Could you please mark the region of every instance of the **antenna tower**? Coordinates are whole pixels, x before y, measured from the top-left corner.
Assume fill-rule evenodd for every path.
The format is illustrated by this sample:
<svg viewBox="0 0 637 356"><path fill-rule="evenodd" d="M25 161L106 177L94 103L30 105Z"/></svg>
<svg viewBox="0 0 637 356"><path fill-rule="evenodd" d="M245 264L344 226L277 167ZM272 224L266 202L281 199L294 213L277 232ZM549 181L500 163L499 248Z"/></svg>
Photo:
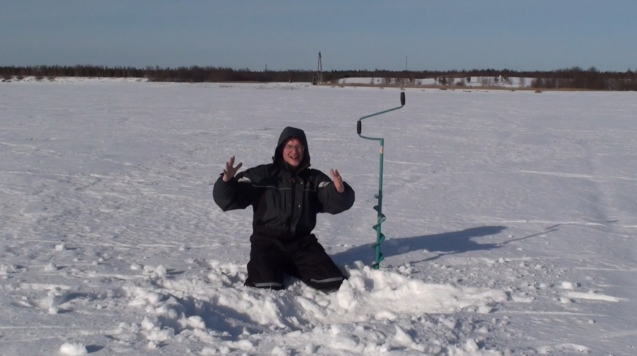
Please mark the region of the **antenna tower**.
<svg viewBox="0 0 637 356"><path fill-rule="evenodd" d="M318 55L318 61L316 74L316 78L317 84L321 84L323 83L322 68L322 59L321 52L319 52Z"/></svg>

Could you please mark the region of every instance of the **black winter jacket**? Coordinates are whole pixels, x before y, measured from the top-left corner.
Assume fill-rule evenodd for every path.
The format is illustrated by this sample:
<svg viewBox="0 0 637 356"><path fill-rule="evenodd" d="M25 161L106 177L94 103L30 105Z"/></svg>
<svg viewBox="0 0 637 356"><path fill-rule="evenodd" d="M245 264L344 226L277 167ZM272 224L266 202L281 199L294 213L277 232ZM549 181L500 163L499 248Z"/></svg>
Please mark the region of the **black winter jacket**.
<svg viewBox="0 0 637 356"><path fill-rule="evenodd" d="M350 209L355 200L355 194L351 186L344 182L345 192L338 193L331 179L321 171L310 168L310 156L305 133L299 129L286 127L280 136L272 163L258 166L239 173L228 182L224 182L221 176L216 182L213 189L213 199L223 211L238 209L243 209L252 204L253 209L253 234L251 241L263 237L283 242L290 241L309 235L316 225L316 217L318 213L326 213L336 214ZM282 157L283 145L292 137L299 139L305 146L304 157L297 171L292 171Z"/></svg>

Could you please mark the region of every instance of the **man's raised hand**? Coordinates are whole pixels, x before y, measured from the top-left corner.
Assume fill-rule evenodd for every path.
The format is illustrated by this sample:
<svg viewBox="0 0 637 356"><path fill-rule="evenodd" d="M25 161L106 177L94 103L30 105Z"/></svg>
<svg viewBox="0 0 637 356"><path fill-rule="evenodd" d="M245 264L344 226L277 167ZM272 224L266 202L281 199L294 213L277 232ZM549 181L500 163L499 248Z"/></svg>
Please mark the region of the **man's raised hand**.
<svg viewBox="0 0 637 356"><path fill-rule="evenodd" d="M330 169L330 170L334 184L336 189L338 193L343 193L345 189L344 186L342 178L339 173L338 170L332 169Z"/></svg>
<svg viewBox="0 0 637 356"><path fill-rule="evenodd" d="M224 169L223 176L223 181L226 182L230 181L235 175L240 167L242 166L242 163L238 163L236 167L234 167L235 158L233 155L228 162L226 164L226 168Z"/></svg>

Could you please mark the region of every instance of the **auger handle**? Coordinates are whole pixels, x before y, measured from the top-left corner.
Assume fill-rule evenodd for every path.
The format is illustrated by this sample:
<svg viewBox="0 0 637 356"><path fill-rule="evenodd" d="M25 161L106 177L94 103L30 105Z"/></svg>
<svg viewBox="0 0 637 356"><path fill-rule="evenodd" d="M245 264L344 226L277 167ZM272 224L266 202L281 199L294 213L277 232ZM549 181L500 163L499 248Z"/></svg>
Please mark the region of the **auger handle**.
<svg viewBox="0 0 637 356"><path fill-rule="evenodd" d="M405 104L406 102L405 92L401 92L400 94L400 98L401 106L369 115L365 116L361 118L357 121L357 134L361 136L362 130L362 121L363 119L392 111L402 108Z"/></svg>

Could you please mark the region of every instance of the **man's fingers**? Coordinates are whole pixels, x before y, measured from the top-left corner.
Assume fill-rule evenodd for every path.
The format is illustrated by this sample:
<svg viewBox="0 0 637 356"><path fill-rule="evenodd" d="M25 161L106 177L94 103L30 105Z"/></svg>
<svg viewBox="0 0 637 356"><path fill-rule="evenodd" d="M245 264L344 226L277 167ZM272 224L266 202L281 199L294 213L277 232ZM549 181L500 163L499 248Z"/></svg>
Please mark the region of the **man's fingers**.
<svg viewBox="0 0 637 356"><path fill-rule="evenodd" d="M234 177L237 171L242 165L242 163L240 163L235 167L234 168L235 156L232 156L229 161L226 162L226 166L223 172L223 179L226 183L228 181Z"/></svg>
<svg viewBox="0 0 637 356"><path fill-rule="evenodd" d="M242 165L241 161L236 167L234 167L235 157L236 156L232 156L228 162L226 164L226 169L239 169Z"/></svg>
<svg viewBox="0 0 637 356"><path fill-rule="evenodd" d="M335 189L336 187L337 192L342 193L346 190L344 188L342 179L338 170L334 169L330 169L333 178Z"/></svg>

